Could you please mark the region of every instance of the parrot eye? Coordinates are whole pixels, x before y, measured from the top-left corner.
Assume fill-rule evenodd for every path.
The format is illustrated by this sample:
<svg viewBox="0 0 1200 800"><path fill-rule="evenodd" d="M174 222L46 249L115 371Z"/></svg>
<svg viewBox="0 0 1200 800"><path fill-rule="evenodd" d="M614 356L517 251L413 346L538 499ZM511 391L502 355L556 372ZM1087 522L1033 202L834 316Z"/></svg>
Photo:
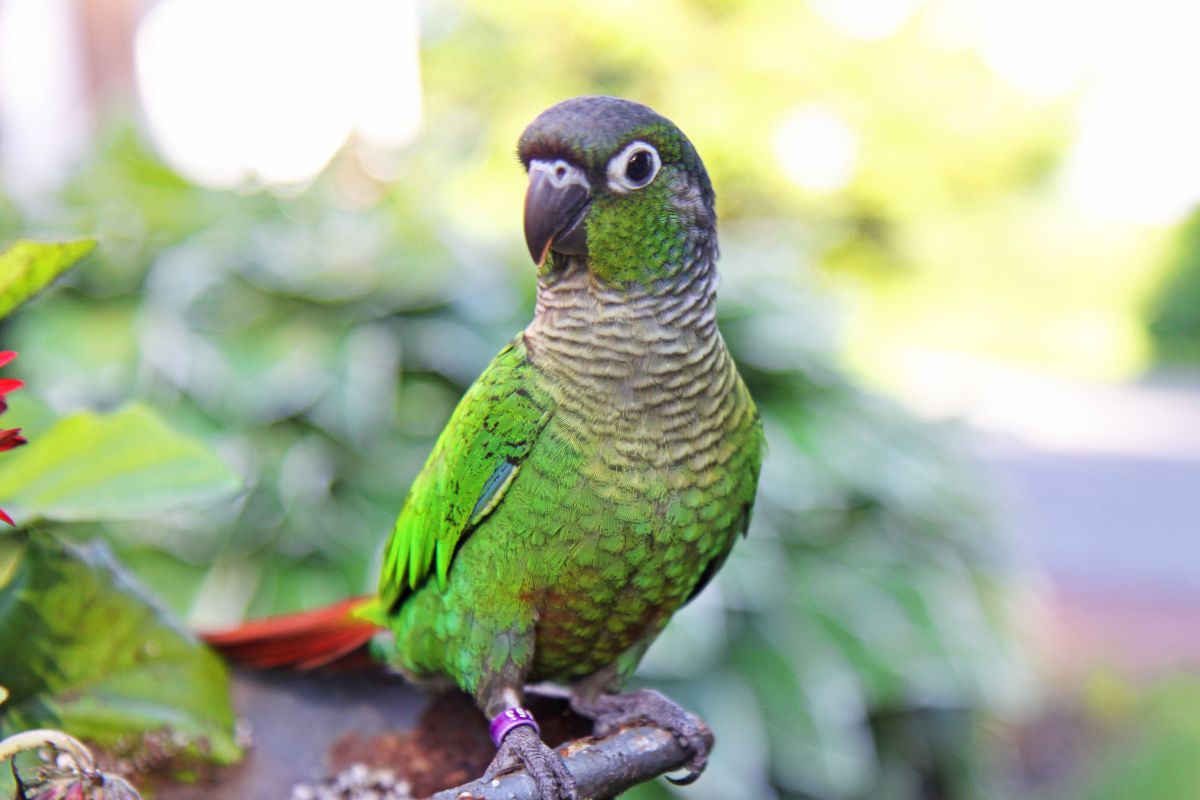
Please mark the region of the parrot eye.
<svg viewBox="0 0 1200 800"><path fill-rule="evenodd" d="M619 193L625 193L643 188L653 181L661 167L661 159L655 148L645 142L635 141L626 146L622 151L609 162L607 173L609 188Z"/></svg>

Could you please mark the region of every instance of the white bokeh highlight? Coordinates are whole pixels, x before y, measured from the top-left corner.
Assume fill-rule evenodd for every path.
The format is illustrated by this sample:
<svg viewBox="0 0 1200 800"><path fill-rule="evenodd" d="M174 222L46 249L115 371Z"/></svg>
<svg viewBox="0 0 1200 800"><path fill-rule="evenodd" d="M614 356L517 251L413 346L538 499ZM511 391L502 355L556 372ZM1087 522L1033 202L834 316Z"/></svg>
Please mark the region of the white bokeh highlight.
<svg viewBox="0 0 1200 800"><path fill-rule="evenodd" d="M67 177L72 164L87 151L91 134L88 104L84 84L83 60L69 0L0 0L0 172L3 176L4 189L20 199L31 200L51 191Z"/></svg>
<svg viewBox="0 0 1200 800"><path fill-rule="evenodd" d="M910 21L919 6L918 0L809 0L813 10L844 33L853 37L866 40L884 39L897 33Z"/></svg>
<svg viewBox="0 0 1200 800"><path fill-rule="evenodd" d="M144 17L136 39L137 80L145 116L154 139L171 165L194 181L214 188L229 188L252 182L270 185L302 184L317 174L353 133L371 143L394 148L411 140L419 129L422 115L416 11L413 1L401 0L162 0Z"/></svg>
<svg viewBox="0 0 1200 800"><path fill-rule="evenodd" d="M845 187L853 179L858 153L858 139L854 131L842 117L832 110L817 105L806 105L795 108L786 114L777 125L772 143L775 156L784 174L800 188L819 194L835 192Z"/></svg>
<svg viewBox="0 0 1200 800"><path fill-rule="evenodd" d="M1074 140L1061 169L1063 199L1074 208L1095 218L1163 226L1180 221L1200 203L1200 106L1191 100L1200 70L1200 49L1194 43L1200 26L1200 5L1176 0L1146 0L1137 4L1103 0L958 0L973 20L976 47L989 67L1013 85L1037 98L1078 102Z"/></svg>

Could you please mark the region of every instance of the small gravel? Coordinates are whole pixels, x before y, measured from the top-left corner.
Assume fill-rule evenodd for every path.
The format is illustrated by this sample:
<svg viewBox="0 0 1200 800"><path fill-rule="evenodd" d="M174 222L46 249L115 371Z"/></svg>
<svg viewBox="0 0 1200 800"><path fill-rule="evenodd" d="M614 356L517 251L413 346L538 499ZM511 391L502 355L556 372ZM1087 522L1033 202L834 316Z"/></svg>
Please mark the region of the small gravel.
<svg viewBox="0 0 1200 800"><path fill-rule="evenodd" d="M293 787L289 800L415 800L409 782L397 778L393 771L385 769L372 769L362 763L355 763L336 775L314 784L299 784Z"/></svg>

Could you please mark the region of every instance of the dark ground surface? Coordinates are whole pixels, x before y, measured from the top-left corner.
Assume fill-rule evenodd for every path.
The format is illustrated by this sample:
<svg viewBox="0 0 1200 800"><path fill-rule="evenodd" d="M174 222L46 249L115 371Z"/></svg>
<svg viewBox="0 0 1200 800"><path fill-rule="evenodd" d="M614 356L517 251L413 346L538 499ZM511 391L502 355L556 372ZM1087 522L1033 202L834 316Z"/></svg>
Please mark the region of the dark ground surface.
<svg viewBox="0 0 1200 800"><path fill-rule="evenodd" d="M318 780L331 772L327 755L335 743L349 731L368 738L390 729L412 729L429 700L423 693L390 676L369 674L287 673L240 672L235 679L235 705L241 718L249 727L252 744L244 763L220 775L216 784L207 781L191 786L173 786L159 795L170 800L235 800L239 798L288 798L293 784Z"/></svg>
<svg viewBox="0 0 1200 800"><path fill-rule="evenodd" d="M429 695L393 676L370 673L264 673L245 671L235 677L235 702L241 718L249 725L253 744L244 763L197 784L166 787L155 796L163 800L286 800L295 784L315 782L355 763L390 769L412 783L414 794L421 797L464 783L481 775L495 753L484 718L468 697L458 692ZM552 745L591 734L591 723L571 713L563 700L530 696L528 704L538 718L545 740Z"/></svg>

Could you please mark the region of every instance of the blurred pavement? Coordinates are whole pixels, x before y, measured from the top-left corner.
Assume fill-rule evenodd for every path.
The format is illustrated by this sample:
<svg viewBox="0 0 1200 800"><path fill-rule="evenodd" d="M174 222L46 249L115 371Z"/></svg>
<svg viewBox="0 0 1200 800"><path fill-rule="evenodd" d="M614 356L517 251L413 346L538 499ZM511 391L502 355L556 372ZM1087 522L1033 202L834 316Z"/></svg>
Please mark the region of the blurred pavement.
<svg viewBox="0 0 1200 800"><path fill-rule="evenodd" d="M1158 673L1174 666L1200 664L1200 509L1200 374L1157 376L1138 383L1118 385L1066 380L976 363L956 362L938 378L929 360L930 369L901 394L920 413L964 418L975 434L979 458L1000 484L1003 521L1017 539L1019 551L1031 569L1035 619L1032 632L1049 664L1070 675L1099 663L1129 668L1139 673Z"/></svg>

